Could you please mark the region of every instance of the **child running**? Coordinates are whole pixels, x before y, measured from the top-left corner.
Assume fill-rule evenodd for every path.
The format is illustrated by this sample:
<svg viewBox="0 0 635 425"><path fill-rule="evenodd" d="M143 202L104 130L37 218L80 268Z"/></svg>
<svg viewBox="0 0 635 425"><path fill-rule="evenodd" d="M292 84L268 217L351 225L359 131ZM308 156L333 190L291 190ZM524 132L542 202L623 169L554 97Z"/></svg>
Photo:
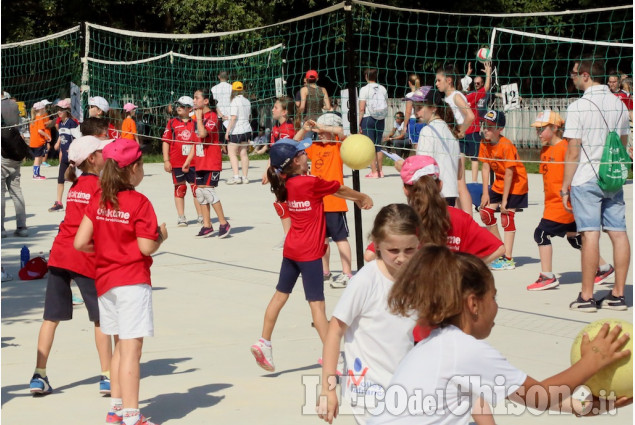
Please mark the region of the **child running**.
<svg viewBox="0 0 635 425"><path fill-rule="evenodd" d="M57 114L60 121L57 125L59 136L54 148L59 154L59 163L56 200L54 204L48 211L53 212L63 210L62 199L64 190L65 174L69 166L69 148L75 137L79 132L79 124L73 118L70 111L71 105L69 100L65 99L58 102L58 110Z"/></svg>
<svg viewBox="0 0 635 425"><path fill-rule="evenodd" d="M483 118L483 137L478 156L483 165L482 169L483 191L479 210L481 219L489 231L504 242L505 248L505 254L490 265L493 270L508 270L515 269L515 263L512 256L516 229L515 220L516 209L528 207L528 186L527 173L523 164L519 159L517 150L513 143L501 134L505 126L506 121L504 113L499 111L489 110ZM504 232L504 239L501 239L494 214L500 205L501 223ZM495 175L495 180L489 189L489 183L490 167Z"/></svg>
<svg viewBox="0 0 635 425"><path fill-rule="evenodd" d="M203 218L202 227L196 237L201 238L206 238L211 236L213 232L211 221L211 213L210 204L219 220L218 238L228 237L231 227L224 215L224 211L219 197L214 190L218 185L222 168L222 156L219 138L218 118L216 113L210 109L210 102L214 101L210 89L199 89L194 94L194 103L195 111L194 122L196 126L197 139L202 143L196 146L196 196L201 206L201 211Z"/></svg>
<svg viewBox="0 0 635 425"><path fill-rule="evenodd" d="M327 249L323 259L323 280L333 288L345 288L352 276L351 249L348 239L349 233L346 215L348 208L346 200L336 196L330 195L324 198L324 207L326 223L326 241ZM343 184L343 162L340 155L341 141L344 137L341 117L333 113L326 113L318 117L317 121L307 120L295 136L297 141L310 131L316 133L318 138L307 150L307 154L311 162L311 175L323 178L325 180L333 180ZM342 273L334 280L330 268L330 253L329 238L336 244L340 256L342 267Z"/></svg>
<svg viewBox="0 0 635 425"><path fill-rule="evenodd" d="M192 138L195 134L197 124L189 117L195 102L188 96L181 96L176 103L177 117L169 119L162 137L162 148L165 171L172 174L174 187L174 199L178 215L177 226L185 228L188 224L185 214L185 203L184 199L187 191L186 182L190 185L196 211L199 218L199 224L203 223L201 208L196 196L196 179L195 168L193 163L195 152Z"/></svg>
<svg viewBox="0 0 635 425"><path fill-rule="evenodd" d="M271 189L278 201L288 203L291 220L291 228L285 240L279 280L274 294L266 310L261 338L251 346L251 351L260 367L268 371L275 371L272 353L271 338L279 313L284 306L300 274L302 275L305 297L310 307L314 325L323 344L328 330L328 322L326 318L322 272L322 258L326 250L325 240L326 226L323 209L323 197L332 194L353 201L362 209L372 209L373 202L369 196L351 189L335 181L326 181L318 177L308 175L308 163L305 149L311 145L311 141L307 139L301 142L296 142L289 139L281 139L273 145L270 152L270 166L268 170L268 179L271 185Z"/></svg>
<svg viewBox="0 0 635 425"><path fill-rule="evenodd" d="M330 419L337 416L338 404L335 381L337 364L340 353L340 342L343 335L346 367L343 396L347 403L355 407L355 418L358 423L365 423L370 416L365 407L364 398L368 395L374 398L386 388L400 361L413 346L413 329L416 322L414 318L398 316L389 312L387 304L388 294L397 274L417 251L420 245L421 223L418 215L410 206L403 204L392 204L382 208L375 218L371 236L377 251L377 259L365 265L351 280L335 307L323 348L322 389L318 411L323 410Z"/></svg>
<svg viewBox="0 0 635 425"><path fill-rule="evenodd" d="M168 236L164 222L159 228L153 207L147 197L134 190L144 178L142 154L139 145L131 139L118 139L104 147L103 154L105 163L101 179L101 193L90 201L76 236L74 246L79 251L95 253L96 267L96 286L102 330L106 335L118 335L111 366L111 405L106 419L107 423L130 425L154 425L140 414L138 404L139 397L140 361L144 337L153 336L152 292L150 274L151 256Z"/></svg>
<svg viewBox="0 0 635 425"><path fill-rule="evenodd" d="M405 404L408 397L435 395L432 409L401 409L398 413L386 406L381 415L370 421L372 425L387 424L468 424L471 409L479 396L495 407L507 402L500 399L499 394L514 402L540 411L553 410L563 413L590 414L603 413L598 399L585 408L571 397L561 396L564 388L572 395L574 390L607 365L631 355L630 350L622 350L630 336L626 334L618 338L621 326L610 329L606 323L591 342L587 336L583 338L581 349L582 358L566 370L543 381L538 381L513 366L494 348L484 341L491 332L498 309L494 279L486 264L472 255L452 252L446 247L429 245L424 247L411 259L393 285L388 298L388 306L393 313L408 317L416 313L420 324L436 326L429 338L420 343L404 357L390 382L390 387L399 388ZM632 399L621 397L615 403L616 408L632 403ZM477 384L472 383L475 378L479 379Z"/></svg>
<svg viewBox="0 0 635 425"><path fill-rule="evenodd" d="M543 176L545 203L543 216L534 232L534 239L538 245L541 265L541 273L535 282L527 286L529 291L543 290L557 287L560 283L552 270L552 261L553 249L551 243L551 237L566 237L568 242L573 248L581 250L582 238L577 229L573 214L564 208L560 192L563 180L565 155L568 147L568 141L562 138L564 121L559 114L550 110L544 110L537 117L535 121L531 126L535 127L542 144L540 171ZM600 266L596 275L595 284L602 283L614 272L613 267L600 257Z"/></svg>
<svg viewBox="0 0 635 425"><path fill-rule="evenodd" d="M49 382L46 369L54 338L56 329L61 321L71 320L73 316L73 305L70 284L73 279L79 288L88 312L89 321L94 322L95 341L100 361L101 370L99 386L100 394L110 394L110 372L112 349L110 337L101 332L97 293L95 287L95 255L91 253L76 252L72 245L87 206L99 191L99 175L104 165L102 150L111 140L101 140L93 136L83 136L73 142L68 151L69 166L66 171L65 178L73 184L68 193L66 213L52 247L48 264L48 280L44 306L43 320L38 337L36 368L30 383L30 392L35 395L43 395L51 393L53 389ZM79 177L75 176L77 167L82 173Z"/></svg>

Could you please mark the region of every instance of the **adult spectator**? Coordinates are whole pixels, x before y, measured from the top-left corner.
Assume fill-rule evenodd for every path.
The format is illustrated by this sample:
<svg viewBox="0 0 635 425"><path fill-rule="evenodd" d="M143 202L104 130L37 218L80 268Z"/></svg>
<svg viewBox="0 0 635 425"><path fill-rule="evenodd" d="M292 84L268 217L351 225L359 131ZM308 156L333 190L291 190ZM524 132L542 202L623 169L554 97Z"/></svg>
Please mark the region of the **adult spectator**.
<svg viewBox="0 0 635 425"><path fill-rule="evenodd" d="M17 103L10 99L10 95L4 91L1 103L1 117L2 121L1 142L1 181L2 191L1 212L2 238L7 236L4 224L5 218L5 195L8 190L15 207L17 228L13 236L23 237L27 237L28 233L26 225L26 220L25 203L20 184L20 169L21 163L28 151L28 146L21 136L17 126L19 123L19 109Z"/></svg>
<svg viewBox="0 0 635 425"><path fill-rule="evenodd" d="M213 97L216 101L216 112L219 120L221 120L223 124L219 129L219 140L225 140L225 132L230 120L230 107L232 91L232 86L228 82L228 73L225 71L221 71L217 77L220 82L211 88Z"/></svg>
<svg viewBox="0 0 635 425"><path fill-rule="evenodd" d="M298 112L301 114L303 122L310 119L315 121L322 114L324 110L330 110L331 106L328 94L326 89L317 85L317 81L319 80L317 71L313 70L308 70L305 76L306 85L300 89L300 94L301 98Z"/></svg>
<svg viewBox="0 0 635 425"><path fill-rule="evenodd" d="M616 96L623 100L628 98L629 96L627 92L621 89L621 79L619 74L615 71L611 71L609 75L607 84L611 92Z"/></svg>
<svg viewBox="0 0 635 425"><path fill-rule="evenodd" d="M575 62L570 76L576 88L584 91L583 97L570 105L567 110L567 118L563 137L568 140L569 144L565 159L565 171L561 192L565 208L570 211L572 206L577 228L582 235L582 290L576 300L569 305L571 309L586 312L595 312L598 307L615 310L627 310L624 295L624 288L630 260L630 245L626 231L625 208L623 189L613 192L604 192L598 185L598 174L606 137L609 131L616 130L625 146L629 129L627 110L623 103L602 83L605 70L603 62L592 57L586 57ZM598 275L600 230L606 232L610 238L613 248L615 275L615 284L611 292L603 299L595 300L593 293L594 281Z"/></svg>
<svg viewBox="0 0 635 425"><path fill-rule="evenodd" d="M385 120L388 110L388 95L385 87L377 83L378 70L369 68L365 70L364 74L367 85L361 88L359 94L359 115L361 118L359 125L360 133L369 137L375 146L375 159L371 164L371 173L365 176L368 178L377 178L384 177L382 166L383 155L381 152L382 147L381 144L385 127Z"/></svg>
<svg viewBox="0 0 635 425"><path fill-rule="evenodd" d="M478 113L484 106L487 110L487 94L491 87L491 61L484 63L484 71L486 75L485 80L480 76L475 76L473 81L474 91L470 92L466 95L467 102L475 117L472 123L465 132L464 147L465 156L471 158L472 172L472 182L478 182L479 167L478 154L481 140L480 125L481 114Z"/></svg>
<svg viewBox="0 0 635 425"><path fill-rule="evenodd" d="M248 170L249 166L248 151L249 142L252 138L252 134L253 130L250 123L251 107L251 103L245 96L243 84L239 81L232 82L232 90L230 108L230 118L226 133L225 140L228 144L228 154L233 173L233 177L227 180L226 184L248 184ZM242 179L239 173L239 164L238 155L240 155L240 161L242 168Z"/></svg>

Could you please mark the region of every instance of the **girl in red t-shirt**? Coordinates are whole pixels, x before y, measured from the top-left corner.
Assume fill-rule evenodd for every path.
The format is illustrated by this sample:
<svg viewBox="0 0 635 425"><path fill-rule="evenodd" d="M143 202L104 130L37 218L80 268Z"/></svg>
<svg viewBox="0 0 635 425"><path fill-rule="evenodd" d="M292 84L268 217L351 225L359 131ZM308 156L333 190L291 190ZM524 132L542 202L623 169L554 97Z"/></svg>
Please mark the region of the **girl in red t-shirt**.
<svg viewBox="0 0 635 425"><path fill-rule="evenodd" d="M279 140L284 139L293 139L296 132L296 123L300 120L295 115L295 104L294 100L286 96L277 99L272 109L272 118L276 123L273 127L271 134L271 147ZM291 226L291 222L289 214L288 206L286 202L279 202L276 200L273 204L275 210L280 218L285 238ZM262 178L262 184L269 183L266 170ZM281 249L285 239L278 245Z"/></svg>
<svg viewBox="0 0 635 425"><path fill-rule="evenodd" d="M89 201L99 190L99 175L104 165L101 151L108 142L100 140L93 136L84 136L76 140L69 148L69 157L70 165L65 174L66 180L74 183L68 192L66 213L52 247L48 264L49 270L42 325L39 334L36 367L30 383L30 391L34 394L47 394L53 391L48 379L46 369L48 359L54 339L56 329L60 322L72 319L73 307L70 284L73 279L81 293L88 311L89 318L95 325L95 341L101 365L100 393L110 394L110 369L112 348L110 337L101 332L95 285L95 259L93 254L79 253L73 249L73 241ZM75 168L82 170L81 176L76 177Z"/></svg>
<svg viewBox="0 0 635 425"><path fill-rule="evenodd" d="M118 336L111 366L112 399L106 422L130 425L154 425L138 413L140 359L144 337L153 335L152 297L150 276L151 256L168 236L164 222L159 228L153 207L147 198L133 189L143 180L143 163L139 146L135 141L128 139L118 139L103 148L103 157L106 161L101 178L101 196L90 200L73 245L82 252L94 252L96 263L96 285L102 331L106 334Z"/></svg>
<svg viewBox="0 0 635 425"><path fill-rule="evenodd" d="M373 204L369 196L351 189L335 181L326 181L318 177L307 175L308 165L305 149L311 145L311 141L307 139L301 142L296 142L289 140L280 140L272 146L270 154L270 166L267 172L272 191L279 202L287 202L291 219L291 227L285 240L280 275L276 290L266 310L261 338L251 346L251 351L260 367L268 371L275 371L272 354L271 338L278 315L288 299L299 276L301 273L306 298L310 307L315 327L323 343L328 329L328 322L326 318L322 273L322 258L326 251L325 239L326 225L323 209L323 198L330 194L353 201L362 209L371 209Z"/></svg>

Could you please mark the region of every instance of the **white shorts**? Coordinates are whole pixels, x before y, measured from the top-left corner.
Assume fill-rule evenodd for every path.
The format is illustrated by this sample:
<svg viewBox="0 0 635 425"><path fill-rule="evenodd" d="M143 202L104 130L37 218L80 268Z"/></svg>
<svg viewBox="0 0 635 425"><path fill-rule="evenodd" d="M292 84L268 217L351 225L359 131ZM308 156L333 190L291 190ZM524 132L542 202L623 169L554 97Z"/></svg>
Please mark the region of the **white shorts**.
<svg viewBox="0 0 635 425"><path fill-rule="evenodd" d="M153 336L154 332L153 323L152 296L152 289L150 285L146 284L137 284L117 287L113 288L98 298L100 317L100 326L103 333L109 335L118 335L120 339L132 339Z"/></svg>

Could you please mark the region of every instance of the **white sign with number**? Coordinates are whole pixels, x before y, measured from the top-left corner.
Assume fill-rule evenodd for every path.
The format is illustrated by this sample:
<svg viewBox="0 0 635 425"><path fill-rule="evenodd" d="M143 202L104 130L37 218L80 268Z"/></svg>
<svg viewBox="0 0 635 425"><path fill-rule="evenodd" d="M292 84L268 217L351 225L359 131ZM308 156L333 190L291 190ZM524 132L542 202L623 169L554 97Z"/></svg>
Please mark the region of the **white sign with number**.
<svg viewBox="0 0 635 425"><path fill-rule="evenodd" d="M501 86L501 90L503 101L504 111L507 111L516 109L520 109L520 98L518 89L518 85L515 83L510 84Z"/></svg>

